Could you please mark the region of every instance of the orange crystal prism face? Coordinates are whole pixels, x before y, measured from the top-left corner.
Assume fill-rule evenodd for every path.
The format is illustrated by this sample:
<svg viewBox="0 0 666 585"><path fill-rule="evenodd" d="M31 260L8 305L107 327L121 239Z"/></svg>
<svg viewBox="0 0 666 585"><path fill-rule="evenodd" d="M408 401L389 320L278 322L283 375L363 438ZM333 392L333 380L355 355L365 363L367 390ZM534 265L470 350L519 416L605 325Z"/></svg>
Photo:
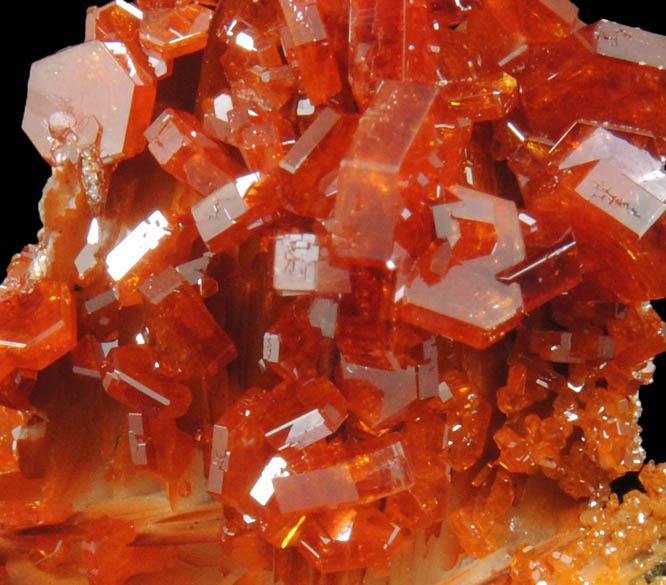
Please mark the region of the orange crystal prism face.
<svg viewBox="0 0 666 585"><path fill-rule="evenodd" d="M381 511L370 508L344 509L319 515L303 527L302 536L299 542L299 551L318 569L325 572L332 572L341 566L349 570L371 567L383 567L391 557L398 550L402 540L399 526L388 521Z"/></svg>
<svg viewBox="0 0 666 585"><path fill-rule="evenodd" d="M345 400L336 387L325 378L318 378L294 389L288 384L283 385L283 390L278 387L273 390L272 397L282 405L279 416L264 416L264 423L266 430L265 437L274 449L280 451L287 448L302 449L334 433L340 426L347 416Z"/></svg>
<svg viewBox="0 0 666 585"><path fill-rule="evenodd" d="M92 7L88 10L86 21L86 41L95 39L106 41L120 40L127 44L138 39L138 33L143 14L139 9L126 2L111 2L100 8Z"/></svg>
<svg viewBox="0 0 666 585"><path fill-rule="evenodd" d="M0 582L108 585L220 584L231 585L536 585L586 582L591 585L655 582L666 540L666 467L645 463L638 389L653 380L655 355L666 350L666 326L648 300L666 296L666 123L666 40L662 36L606 21L585 25L569 0L348 0L137 0L117 0L88 10L85 42L34 63L23 127L53 171L40 207L45 228L13 261L0 288ZM645 491L611 496L616 478L637 473Z"/></svg>
<svg viewBox="0 0 666 585"><path fill-rule="evenodd" d="M133 408L152 416L176 418L186 413L191 400L190 392L187 387L162 374L160 366L153 351L148 347L141 345L119 347L112 349L105 363L106 370L102 382L105 389L111 396Z"/></svg>
<svg viewBox="0 0 666 585"><path fill-rule="evenodd" d="M557 192L562 195L558 213L567 213L577 240L578 256L586 272L597 271L608 287L615 279L614 292L619 298L629 301L649 296L662 297L665 291L662 272L656 266L661 260L660 240L666 176L660 163L657 144L653 137L642 132L629 131L625 128L581 122L574 125L552 149L546 162L544 180L525 190L526 197L531 198L535 208L553 211L555 198L549 197L543 185L553 180L563 181L564 185ZM616 280L617 266L633 265L633 278Z"/></svg>
<svg viewBox="0 0 666 585"><path fill-rule="evenodd" d="M288 61L297 67L302 86L312 104L317 105L324 103L341 91L342 87L334 52L328 38L328 34L316 1L308 0L280 0L280 6L287 27L282 30L282 39Z"/></svg>
<svg viewBox="0 0 666 585"><path fill-rule="evenodd" d="M239 182L229 181L192 208L192 214L201 237L212 251L220 251L233 242L233 236L224 237L227 231L233 233L232 229L244 216L249 215L249 209L243 198L247 188L252 182L258 178L256 174L250 174L240 178Z"/></svg>
<svg viewBox="0 0 666 585"><path fill-rule="evenodd" d="M87 12L86 19L86 41L100 40L105 43L127 68L130 75L144 80L149 83L155 77L160 77L154 55L145 55L139 43L139 32L144 13L135 6L127 2L115 0L101 7L90 7Z"/></svg>
<svg viewBox="0 0 666 585"><path fill-rule="evenodd" d="M176 270L170 268L150 278L140 286L140 291L148 302L148 318L146 322L151 340L153 340L159 352L169 359L173 360L173 367L185 372L192 368L213 372L228 364L237 354L234 344L209 312L201 298Z"/></svg>
<svg viewBox="0 0 666 585"><path fill-rule="evenodd" d="M369 367L341 360L340 369L340 385L350 405L350 409L365 423L371 427L385 424L393 419L418 399L424 400L436 396L438 391L437 368L438 355L436 346L431 341L423 344L424 363L401 369L392 370Z"/></svg>
<svg viewBox="0 0 666 585"><path fill-rule="evenodd" d="M161 166L175 177L205 197L235 177L243 170L224 150L202 132L199 122L191 114L167 109L156 119L146 131L149 150Z"/></svg>
<svg viewBox="0 0 666 585"><path fill-rule="evenodd" d="M410 152L418 152L421 141L436 142L436 132L426 121L436 107L437 91L433 88L411 83L387 81L381 86L372 103L361 118L346 156L340 164L333 231L334 254L359 262L384 264L391 257L394 232L402 206L399 182L409 180Z"/></svg>
<svg viewBox="0 0 666 585"><path fill-rule="evenodd" d="M148 51L152 50L168 61L181 56L201 50L205 47L208 37L208 30L213 13L210 9L195 3L175 7L169 10L147 9L143 16L140 26L139 38L142 44Z"/></svg>
<svg viewBox="0 0 666 585"><path fill-rule="evenodd" d="M578 124L571 131L572 136L567 135L555 151L559 159L569 146L570 152L559 164L559 170L571 169L573 173L576 166L597 162L574 188L577 194L591 203L638 235L641 238L662 214L666 197L666 175L658 158L639 146L632 144L632 138L646 142L650 141L623 133L619 135L603 128L585 124Z"/></svg>
<svg viewBox="0 0 666 585"><path fill-rule="evenodd" d="M465 187L455 187L452 192L461 198L459 202L444 204L451 218L491 223L495 226L496 238L490 255L469 259L451 267L442 279L431 285L418 275L400 293L403 300L403 319L440 334L481 347L489 344L501 337L519 318L522 307L521 291L517 283L505 284L496 279L497 272L522 261L526 255L517 210L512 202L474 191ZM454 256L457 247L464 244L465 235L453 247ZM470 296L464 293L470 290L474 292Z"/></svg>
<svg viewBox="0 0 666 585"><path fill-rule="evenodd" d="M7 299L6 295L0 303L1 324L0 329L0 363L3 370L2 378L14 368L5 371L5 363L11 363L15 367L39 370L44 368L71 350L76 343L76 310L69 287L63 283L44 280L34 286L33 290L17 291Z"/></svg>
<svg viewBox="0 0 666 585"><path fill-rule="evenodd" d="M402 443L396 442L375 450L368 450L346 461L300 473L276 475L272 483L281 513L306 512L326 508L336 508L346 504L355 503L361 504L374 501L409 488L413 481Z"/></svg>

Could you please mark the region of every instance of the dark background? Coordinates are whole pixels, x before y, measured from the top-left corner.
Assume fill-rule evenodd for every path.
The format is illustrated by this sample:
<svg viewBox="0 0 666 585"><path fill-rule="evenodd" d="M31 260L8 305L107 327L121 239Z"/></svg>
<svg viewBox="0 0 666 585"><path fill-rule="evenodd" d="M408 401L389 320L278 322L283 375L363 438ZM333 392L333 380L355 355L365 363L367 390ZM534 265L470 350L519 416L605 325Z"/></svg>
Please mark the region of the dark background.
<svg viewBox="0 0 666 585"><path fill-rule="evenodd" d="M87 1L67 0L60 2L44 0L39 2L11 2L3 7L3 19L6 28L14 27L15 38L20 40L4 43L3 68L3 150L1 170L4 176L2 195L3 208L0 214L0 266L4 270L12 255L27 243L36 241L36 234L40 226L37 211L37 203L49 173L48 165L39 156L20 129L30 64L34 61L63 48L83 41ZM603 18L666 35L664 19L656 10L656 4L651 0L638 0L630 3L617 3L614 8L611 3L599 1L579 1L580 18L589 24ZM644 444L650 458L666 462L666 440L661 425L666 425L666 416L661 408L661 395L666 389L666 357L660 356L657 360L657 371L654 384L641 391L644 412L642 420ZM666 319L666 302L655 303L662 316Z"/></svg>

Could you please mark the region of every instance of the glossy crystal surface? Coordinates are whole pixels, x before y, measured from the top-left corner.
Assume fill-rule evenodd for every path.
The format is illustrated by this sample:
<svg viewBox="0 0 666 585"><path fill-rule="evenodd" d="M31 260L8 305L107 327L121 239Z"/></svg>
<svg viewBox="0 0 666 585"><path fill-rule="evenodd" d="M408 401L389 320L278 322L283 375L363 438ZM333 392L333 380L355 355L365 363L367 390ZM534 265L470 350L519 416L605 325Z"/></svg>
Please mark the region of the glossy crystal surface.
<svg viewBox="0 0 666 585"><path fill-rule="evenodd" d="M21 585L610 585L661 583L666 546L666 466L647 462L641 442L639 387L652 382L654 356L666 350L666 326L648 301L666 296L666 73L665 37L608 21L585 25L569 0L388 1L276 0L117 0L87 11L86 41L33 64L23 128L53 172L39 207L44 224L38 242L14 257L0 290L0 582ZM610 484L630 473L643 485L619 501Z"/></svg>

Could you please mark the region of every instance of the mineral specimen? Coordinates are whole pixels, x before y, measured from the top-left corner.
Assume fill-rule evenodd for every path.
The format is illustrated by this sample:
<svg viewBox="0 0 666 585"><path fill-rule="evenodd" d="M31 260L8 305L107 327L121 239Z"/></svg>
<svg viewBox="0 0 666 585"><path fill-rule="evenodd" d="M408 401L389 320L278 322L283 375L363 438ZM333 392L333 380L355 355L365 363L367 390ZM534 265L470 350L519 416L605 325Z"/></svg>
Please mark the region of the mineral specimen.
<svg viewBox="0 0 666 585"><path fill-rule="evenodd" d="M181 583L196 585L606 585L663 583L666 563L666 464L647 463L640 436L638 388L652 381L654 356L666 350L666 327L648 300L666 297L666 37L609 21L585 24L569 0L388 1L272 0L118 0L87 10L84 42L37 61L31 70L22 128L53 170L40 204L40 240L13 257L0 291L0 581L18 585L157 585ZM638 488L617 496L610 483L636 475Z"/></svg>

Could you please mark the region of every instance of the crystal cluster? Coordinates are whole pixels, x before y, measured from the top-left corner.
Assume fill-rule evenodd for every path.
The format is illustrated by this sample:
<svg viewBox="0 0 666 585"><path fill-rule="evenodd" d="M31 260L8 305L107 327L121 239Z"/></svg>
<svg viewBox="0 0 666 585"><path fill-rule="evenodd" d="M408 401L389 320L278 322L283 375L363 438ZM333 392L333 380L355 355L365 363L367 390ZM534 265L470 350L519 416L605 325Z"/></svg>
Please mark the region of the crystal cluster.
<svg viewBox="0 0 666 585"><path fill-rule="evenodd" d="M40 240L14 257L0 291L0 574L12 584L107 585L253 585L618 584L656 581L666 556L666 465L646 464L640 438L638 389L652 380L654 355L666 350L666 327L648 301L666 296L666 37L607 21L586 25L568 0L391 1L387 0L138 0L136 5L119 0L87 10L86 41L33 64L22 127L53 170L42 199ZM639 472L643 488L618 501L609 483L629 472Z"/></svg>

